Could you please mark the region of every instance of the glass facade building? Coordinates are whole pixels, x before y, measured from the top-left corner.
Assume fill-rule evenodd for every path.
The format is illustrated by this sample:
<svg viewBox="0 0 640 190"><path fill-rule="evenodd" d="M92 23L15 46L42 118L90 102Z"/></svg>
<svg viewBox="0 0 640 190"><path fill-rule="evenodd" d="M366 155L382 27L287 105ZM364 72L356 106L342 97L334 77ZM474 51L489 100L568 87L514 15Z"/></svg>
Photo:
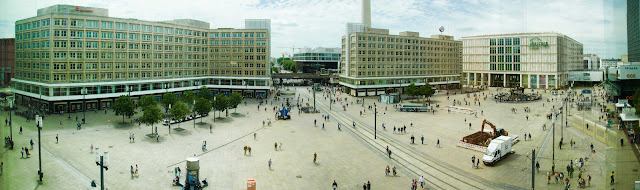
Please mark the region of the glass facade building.
<svg viewBox="0 0 640 190"><path fill-rule="evenodd" d="M521 33L486 35L463 37L463 75L467 85L477 85L495 87L513 87L520 86L526 88L557 88L567 85L568 79L568 71L583 69L583 45L571 38L559 33L549 32L547 33Z"/></svg>

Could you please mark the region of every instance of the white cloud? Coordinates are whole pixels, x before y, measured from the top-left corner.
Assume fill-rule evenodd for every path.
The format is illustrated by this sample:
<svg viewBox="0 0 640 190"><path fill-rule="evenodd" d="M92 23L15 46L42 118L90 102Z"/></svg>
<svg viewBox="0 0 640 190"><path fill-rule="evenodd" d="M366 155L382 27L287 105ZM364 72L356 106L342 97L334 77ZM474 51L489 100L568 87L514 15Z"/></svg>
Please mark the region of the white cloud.
<svg viewBox="0 0 640 190"><path fill-rule="evenodd" d="M625 16L626 6L624 1L608 0L566 0L561 1L549 0L444 0L372 0L372 26L378 28L388 28L393 35L403 31L418 31L423 37L438 33L438 27L443 25L446 29L445 34L454 36L458 39L463 36L497 33L546 31L555 31L563 33L583 43L585 48L585 53L596 53L603 57L618 57L626 52L626 23ZM37 9L56 4L67 4L108 8L110 16L117 17L156 21L187 18L209 22L212 28L227 27L240 28L244 27L244 19L255 18L266 18L272 20L272 56L280 56L282 52L290 53L292 49L279 47L314 47L318 46L331 47L340 47L341 40L346 22L360 22L360 0L216 0L212 1L200 0L158 0L152 1L108 0L87 1L73 0L23 0L19 1L5 0L0 3L0 38L14 37L14 24L16 20L35 16Z"/></svg>

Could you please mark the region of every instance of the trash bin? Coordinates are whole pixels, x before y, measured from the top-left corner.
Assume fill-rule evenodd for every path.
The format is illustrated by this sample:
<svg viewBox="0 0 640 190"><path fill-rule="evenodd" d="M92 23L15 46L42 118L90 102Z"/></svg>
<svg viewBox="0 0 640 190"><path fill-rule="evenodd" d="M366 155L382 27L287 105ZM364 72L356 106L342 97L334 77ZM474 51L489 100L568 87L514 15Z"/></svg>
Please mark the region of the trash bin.
<svg viewBox="0 0 640 190"><path fill-rule="evenodd" d="M248 179L247 180L247 190L256 190L256 183L255 179L251 178L250 178Z"/></svg>

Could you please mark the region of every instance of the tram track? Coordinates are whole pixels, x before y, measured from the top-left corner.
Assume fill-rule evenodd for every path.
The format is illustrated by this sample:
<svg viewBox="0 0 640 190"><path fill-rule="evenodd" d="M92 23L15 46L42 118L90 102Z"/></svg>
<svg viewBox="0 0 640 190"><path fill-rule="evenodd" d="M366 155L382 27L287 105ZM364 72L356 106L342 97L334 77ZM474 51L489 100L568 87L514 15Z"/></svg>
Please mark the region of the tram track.
<svg viewBox="0 0 640 190"><path fill-rule="evenodd" d="M341 124L346 131L356 136L380 153L387 155L386 146L389 146L392 151L392 164L401 166L416 176L426 176L425 183L437 189L522 189L521 187L513 186L506 184L500 184L486 180L472 174L465 173L458 168L456 168L428 155L427 154L412 147L401 143L396 139L384 133L380 133L377 137L378 139L369 138L374 135L374 128L359 118L353 117L341 110L328 110L329 104L324 101L315 101L319 104L318 108L331 115L335 120ZM311 97L310 91L301 90L304 94L304 96ZM352 121L355 121L359 127L352 127Z"/></svg>

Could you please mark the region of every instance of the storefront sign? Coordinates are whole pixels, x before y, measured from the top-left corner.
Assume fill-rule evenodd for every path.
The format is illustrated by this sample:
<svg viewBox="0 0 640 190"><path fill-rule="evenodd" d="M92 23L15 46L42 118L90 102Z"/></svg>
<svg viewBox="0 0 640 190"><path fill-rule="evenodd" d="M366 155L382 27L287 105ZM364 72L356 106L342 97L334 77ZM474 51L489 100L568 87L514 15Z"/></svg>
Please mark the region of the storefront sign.
<svg viewBox="0 0 640 190"><path fill-rule="evenodd" d="M623 67L619 67L619 79L640 79L640 66L621 66Z"/></svg>
<svg viewBox="0 0 640 190"><path fill-rule="evenodd" d="M548 42L543 42L540 38L536 37L534 37L530 39L529 46L530 48L536 50L540 48L542 46L546 47L548 46Z"/></svg>
<svg viewBox="0 0 640 190"><path fill-rule="evenodd" d="M77 5L75 8L75 11L84 12L93 12L93 10L85 9L80 9Z"/></svg>

